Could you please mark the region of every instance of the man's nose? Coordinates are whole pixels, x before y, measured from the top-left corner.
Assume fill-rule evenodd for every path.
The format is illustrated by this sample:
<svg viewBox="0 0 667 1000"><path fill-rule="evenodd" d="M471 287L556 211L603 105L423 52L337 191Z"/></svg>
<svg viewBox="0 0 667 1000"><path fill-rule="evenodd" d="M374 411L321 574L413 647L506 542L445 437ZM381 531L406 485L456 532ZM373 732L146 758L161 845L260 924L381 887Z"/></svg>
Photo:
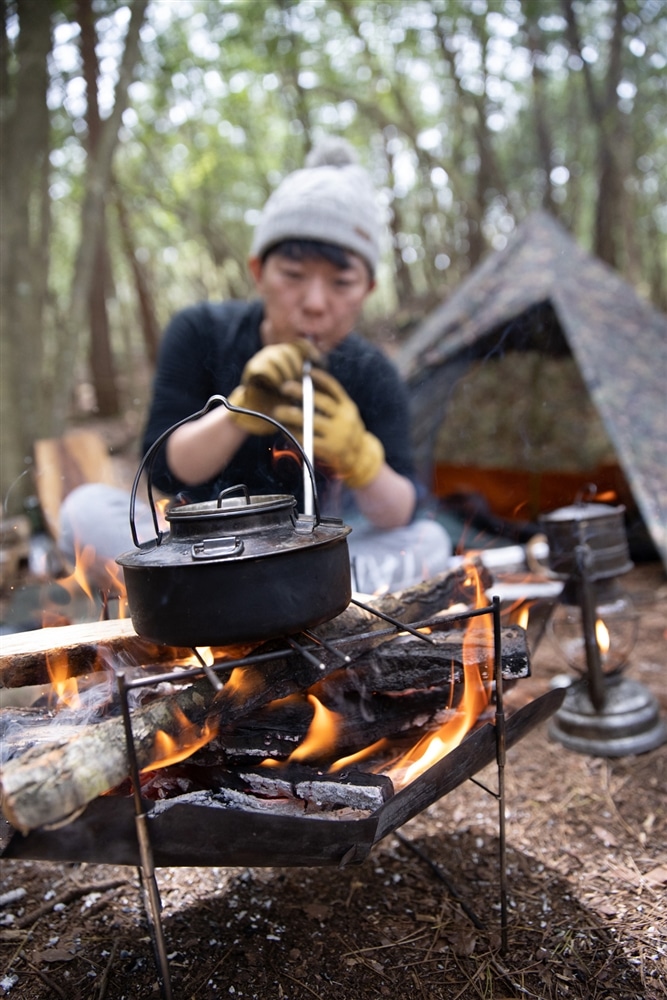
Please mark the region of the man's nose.
<svg viewBox="0 0 667 1000"><path fill-rule="evenodd" d="M318 312L323 311L326 307L327 300L325 283L319 277L313 277L307 281L304 289L304 293L302 303L304 310L311 312Z"/></svg>

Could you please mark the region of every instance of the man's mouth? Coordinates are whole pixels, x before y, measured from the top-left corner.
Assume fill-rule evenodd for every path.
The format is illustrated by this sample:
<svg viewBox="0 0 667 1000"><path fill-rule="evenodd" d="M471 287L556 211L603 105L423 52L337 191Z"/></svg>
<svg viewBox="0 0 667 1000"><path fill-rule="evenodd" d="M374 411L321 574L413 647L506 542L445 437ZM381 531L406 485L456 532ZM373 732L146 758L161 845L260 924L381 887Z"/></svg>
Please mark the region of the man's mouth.
<svg viewBox="0 0 667 1000"><path fill-rule="evenodd" d="M323 335L316 333L310 332L308 333L300 333L299 338L309 341L315 347L320 350L324 350L324 345L322 341Z"/></svg>

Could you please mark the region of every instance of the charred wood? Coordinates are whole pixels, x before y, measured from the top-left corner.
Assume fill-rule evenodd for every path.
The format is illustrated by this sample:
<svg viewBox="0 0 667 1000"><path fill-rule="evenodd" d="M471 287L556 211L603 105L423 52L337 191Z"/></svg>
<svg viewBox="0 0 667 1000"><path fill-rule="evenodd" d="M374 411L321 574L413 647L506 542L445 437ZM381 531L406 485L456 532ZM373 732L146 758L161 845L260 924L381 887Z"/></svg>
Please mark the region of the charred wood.
<svg viewBox="0 0 667 1000"><path fill-rule="evenodd" d="M80 735L35 748L5 766L2 778L2 810L8 821L22 832L41 826L64 821L99 795L120 784L129 772L129 761L122 719L118 717L84 728ZM183 744L183 718L190 731L190 744L196 743L201 728L222 717L231 722L276 697L282 697L312 685L325 672L321 667L302 658L284 656L271 659L260 668L253 666L243 668L240 686L229 681L216 696L207 679L198 680L169 697L162 698L133 712L132 719L135 751L139 768L143 769L159 761L162 754L156 746L156 735L160 730L179 744Z"/></svg>
<svg viewBox="0 0 667 1000"><path fill-rule="evenodd" d="M311 763L327 763L359 751L380 740L415 731L419 732L445 708L451 695L449 688L443 687L438 691L434 689L402 695L373 694L362 698L354 691L343 701L337 700L335 710L339 714L335 742L310 758ZM197 760L221 758L231 763L268 758L278 761L286 761L305 738L313 716L312 707L305 697L301 701L301 712L290 711L289 722L283 710L269 706L244 718L234 726L222 728L212 742L197 754ZM460 697L460 689L456 694L455 705Z"/></svg>
<svg viewBox="0 0 667 1000"><path fill-rule="evenodd" d="M219 767L199 768L191 764L186 769L195 789L213 792L212 800L227 806L262 811L278 811L290 814L306 814L344 809L370 811L376 810L393 795L393 785L390 778L385 775L368 773L354 768L332 774L319 772L310 767L291 765L279 771L269 768L226 769Z"/></svg>
<svg viewBox="0 0 667 1000"><path fill-rule="evenodd" d="M399 621L409 623L428 619L455 607L468 609L475 606L480 586L484 591L492 585L492 576L478 559L469 562L402 591L371 598L364 602L370 607ZM350 604L347 609L335 618L314 630L317 634L329 639L370 631L380 631L386 624L354 604Z"/></svg>

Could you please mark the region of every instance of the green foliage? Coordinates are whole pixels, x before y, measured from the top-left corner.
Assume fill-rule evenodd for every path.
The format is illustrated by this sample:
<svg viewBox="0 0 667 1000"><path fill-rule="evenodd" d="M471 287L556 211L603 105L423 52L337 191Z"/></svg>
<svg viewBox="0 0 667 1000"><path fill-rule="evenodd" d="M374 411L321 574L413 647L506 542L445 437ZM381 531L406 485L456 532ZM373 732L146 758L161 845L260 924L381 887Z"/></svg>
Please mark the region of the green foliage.
<svg viewBox="0 0 667 1000"><path fill-rule="evenodd" d="M141 33L142 51L120 133L107 205L115 320L127 328L113 333L122 368L144 353L131 266L113 208L120 197L129 218L134 255L146 275L160 326L174 310L198 298L246 295L252 291L245 265L253 223L270 191L285 173L300 166L308 149L326 132L346 134L374 177L387 217L389 238L370 315L384 332L406 328L423 310L451 292L488 249L504 247L516 223L537 206L548 207L585 244L603 252L599 213L610 221L619 269L662 309L667 305L666 76L667 20L658 0L412 0L408 3L354 0L153 0ZM41 331L47 359L58 353L58 319L66 312L80 233L86 162L85 100L73 4L52 3L53 46L49 64L50 174L49 294ZM101 73L98 90L102 116L108 115L129 12L118 0L94 0ZM15 7L5 4L8 89L1 108L7 111L19 42ZM618 194L599 205L605 157L611 149ZM614 64L614 28L618 16L621 31L619 65ZM577 26L578 42L568 26L568 11ZM78 372L85 372L85 352L78 353Z"/></svg>

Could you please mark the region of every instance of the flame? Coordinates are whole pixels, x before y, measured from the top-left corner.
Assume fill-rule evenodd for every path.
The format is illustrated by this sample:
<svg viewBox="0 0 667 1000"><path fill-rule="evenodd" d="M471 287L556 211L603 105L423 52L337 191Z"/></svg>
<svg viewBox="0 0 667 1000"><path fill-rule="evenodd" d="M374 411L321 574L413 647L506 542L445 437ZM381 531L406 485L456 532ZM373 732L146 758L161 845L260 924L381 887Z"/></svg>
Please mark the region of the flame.
<svg viewBox="0 0 667 1000"><path fill-rule="evenodd" d="M81 706L78 688L77 678L69 676L69 663L67 653L62 650L56 650L46 652L46 663L49 676L52 685L56 711L66 707L77 711Z"/></svg>
<svg viewBox="0 0 667 1000"><path fill-rule="evenodd" d="M389 739L383 738L358 752L339 759L333 763L329 769L329 773L335 773L351 765L380 753L386 749L389 745Z"/></svg>
<svg viewBox="0 0 667 1000"><path fill-rule="evenodd" d="M234 695L237 700L247 697L259 690L264 683L264 680L259 672L249 667L234 667L224 685L224 689L226 693Z"/></svg>
<svg viewBox="0 0 667 1000"><path fill-rule="evenodd" d="M488 705L491 691L490 679L493 675L493 624L490 616L481 616L470 620L466 629L463 646L464 689L461 700L454 713L439 729L436 733L425 736L391 768L390 776L397 788L408 784L453 749L458 746ZM479 573L472 565L467 582L476 589L475 609L486 607L490 604L484 592ZM487 648L489 652L487 661L480 670L477 657L479 648Z"/></svg>
<svg viewBox="0 0 667 1000"><path fill-rule="evenodd" d="M142 769L142 773L158 769L183 760L192 755L195 751L209 742L217 734L217 726L213 723L207 721L202 727L190 722L182 711L177 706L174 710L175 721L182 727L176 735L172 735L164 730L160 730L156 733L153 748L155 758L153 762Z"/></svg>
<svg viewBox="0 0 667 1000"><path fill-rule="evenodd" d="M530 615L530 610L536 601L526 601L522 597L511 604L503 614L504 620L512 625L516 625L526 630L528 626Z"/></svg>
<svg viewBox="0 0 667 1000"><path fill-rule="evenodd" d="M314 709L314 714L307 732L302 742L292 753L288 759L288 763L319 758L335 747L336 737L338 730L340 715L328 709L313 694L308 694L308 700Z"/></svg>
<svg viewBox="0 0 667 1000"><path fill-rule="evenodd" d="M108 560L105 564L105 572L110 584L107 589L109 593L114 595L118 600L118 611L117 618L122 619L129 617L129 608L127 600L127 593L121 568L115 561Z"/></svg>
<svg viewBox="0 0 667 1000"><path fill-rule="evenodd" d="M99 616L103 618L108 617L108 603L110 599L118 600L116 617L122 619L128 617L127 594L121 569L114 560L98 561L95 547L89 544L84 546L75 543L75 563L71 574L57 579L57 587L68 595L70 601L80 598L82 594L87 598L92 608L97 609L98 605L90 581L95 580L99 582L99 594L103 599L103 606ZM46 628L71 624L71 620L58 605L57 599L53 597L51 605L44 608L42 612L42 627Z"/></svg>
<svg viewBox="0 0 667 1000"><path fill-rule="evenodd" d="M58 584L72 597L76 594L77 590L82 591L94 604L94 598L88 580L88 574L94 565L96 556L94 547L90 545L81 547L76 543L75 548L75 564L72 573L58 580Z"/></svg>
<svg viewBox="0 0 667 1000"><path fill-rule="evenodd" d="M609 652L610 646L610 636L608 628L601 619L596 619L595 632L597 644L601 653L603 656Z"/></svg>

